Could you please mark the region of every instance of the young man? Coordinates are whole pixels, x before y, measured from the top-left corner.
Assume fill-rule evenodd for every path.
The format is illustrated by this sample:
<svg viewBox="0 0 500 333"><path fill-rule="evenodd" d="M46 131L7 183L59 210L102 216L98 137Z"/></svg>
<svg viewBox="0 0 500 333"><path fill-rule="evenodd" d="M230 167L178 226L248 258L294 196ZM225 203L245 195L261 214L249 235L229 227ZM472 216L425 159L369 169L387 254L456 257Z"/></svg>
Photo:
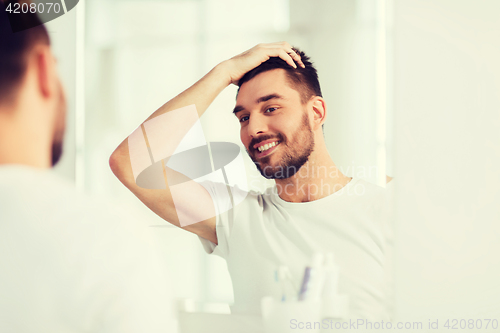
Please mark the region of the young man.
<svg viewBox="0 0 500 333"><path fill-rule="evenodd" d="M49 170L61 157L65 122L66 106L63 89L57 72L55 59L51 51L48 33L35 14L25 13L14 14L18 24L36 27L20 32L13 33L2 2L0 2L0 268L0 332L176 332L175 316L164 264L150 245L153 240L147 229L100 202L96 202L78 194L72 185L58 178Z"/></svg>
<svg viewBox="0 0 500 333"><path fill-rule="evenodd" d="M390 230L384 218L385 190L360 179L353 179L342 174L336 167L327 150L322 129L327 114L326 103L322 97L316 71L307 57L284 42L259 45L218 65L194 85L167 103L144 122L139 129L119 146L110 158L110 165L116 176L144 203L165 220L200 236L205 249L226 259L233 283L235 302L232 311L258 313L261 298L270 295L280 296L280 289L275 280L275 272L278 267L284 265L289 267L296 287L300 284L305 267L316 252L333 252L340 269L339 293L350 295L350 318L386 319L390 317L389 294L389 252L391 245ZM240 85L233 112L241 126L240 137L249 155L264 177L275 180L276 186L263 193L254 192L241 194L241 189L233 187L228 191L226 184L213 182L191 183L180 196L174 186L176 174L163 164L166 185L164 190L153 190L140 187L137 157L139 149L138 138L149 144L151 163L159 162L153 158L157 149L153 122L166 124L162 134L169 140L162 140L166 146L164 157L171 156L179 142L179 132L186 133L192 120L183 122L182 117L193 119L193 111L200 117L217 95L231 83ZM183 223L188 215L194 223ZM171 128L182 128L176 135ZM233 199L227 197L232 192Z"/></svg>

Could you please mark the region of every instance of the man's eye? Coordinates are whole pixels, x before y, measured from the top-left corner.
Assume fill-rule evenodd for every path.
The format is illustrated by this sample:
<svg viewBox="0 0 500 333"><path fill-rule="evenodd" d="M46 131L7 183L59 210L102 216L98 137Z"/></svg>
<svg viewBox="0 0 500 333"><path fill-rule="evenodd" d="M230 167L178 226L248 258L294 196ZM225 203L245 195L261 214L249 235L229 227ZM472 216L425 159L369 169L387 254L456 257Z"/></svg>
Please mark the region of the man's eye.
<svg viewBox="0 0 500 333"><path fill-rule="evenodd" d="M244 122L248 120L249 117L247 116L243 116L245 117L240 118L240 122Z"/></svg>
<svg viewBox="0 0 500 333"><path fill-rule="evenodd" d="M272 107L267 109L266 108L265 112L272 112L276 110L278 108L274 107Z"/></svg>

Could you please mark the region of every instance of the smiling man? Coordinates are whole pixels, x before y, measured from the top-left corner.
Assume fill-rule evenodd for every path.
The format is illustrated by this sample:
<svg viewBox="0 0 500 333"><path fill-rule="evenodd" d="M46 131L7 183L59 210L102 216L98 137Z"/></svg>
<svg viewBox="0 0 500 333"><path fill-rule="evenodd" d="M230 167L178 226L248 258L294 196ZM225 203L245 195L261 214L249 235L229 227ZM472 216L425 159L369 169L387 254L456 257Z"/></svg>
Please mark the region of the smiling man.
<svg viewBox="0 0 500 333"><path fill-rule="evenodd" d="M135 133L149 137L150 120L170 114L173 123L179 116L192 119L191 111L201 116L219 93L230 84L237 84L239 88L235 107L233 113L239 120L241 141L260 172L266 178L275 180L276 185L263 193L252 192L241 195L242 189L215 182L191 183L189 193L181 198L174 198L172 186L159 190L144 189L136 184L133 169L137 138L135 134L123 141L110 158L110 166L117 177L143 202L165 220L198 235L206 251L221 256L226 260L233 284L235 301L233 312L260 313L261 297L272 295L278 298L283 296L275 280L276 269L281 266L289 267L296 294L306 266L317 252L333 252L340 268L339 293L350 296L349 318L387 319L391 316L389 279L390 265L391 233L385 218L385 204L386 190L360 179L348 177L339 171L328 152L323 134L323 126L327 114L326 101L322 98L316 70L305 54L284 42L259 45L218 65L190 88L168 102L148 118ZM188 214L195 215L204 209L203 220L184 226L178 217ZM166 184L172 182L168 168L163 164ZM180 140L171 130L170 141L175 147ZM228 198L228 193L236 197L245 197L241 202ZM182 126L164 123L174 129Z"/></svg>
<svg viewBox="0 0 500 333"><path fill-rule="evenodd" d="M236 105L233 112L239 120L241 125L240 137L249 155L264 178L276 179L276 185L281 197L287 201L296 202L311 201L329 195L346 185L351 179L345 176L338 170L330 157L325 144L322 128L326 117L326 104L322 95L316 71L309 59L303 52L293 50L300 58L305 67L296 69L291 67L280 58L273 57L245 74L238 82L239 88ZM329 177L314 177L313 166L317 171L328 170ZM307 163L306 167L302 168Z"/></svg>

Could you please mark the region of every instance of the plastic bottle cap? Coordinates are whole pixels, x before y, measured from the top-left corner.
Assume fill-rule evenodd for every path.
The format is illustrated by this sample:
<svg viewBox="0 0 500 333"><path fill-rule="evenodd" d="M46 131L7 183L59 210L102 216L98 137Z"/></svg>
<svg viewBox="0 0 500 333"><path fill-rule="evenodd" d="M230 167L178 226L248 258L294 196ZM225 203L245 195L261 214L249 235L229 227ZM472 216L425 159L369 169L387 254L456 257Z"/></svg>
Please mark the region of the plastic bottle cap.
<svg viewBox="0 0 500 333"><path fill-rule="evenodd" d="M312 259L311 267L319 267L323 266L324 260L324 255L321 253L315 253L312 258Z"/></svg>

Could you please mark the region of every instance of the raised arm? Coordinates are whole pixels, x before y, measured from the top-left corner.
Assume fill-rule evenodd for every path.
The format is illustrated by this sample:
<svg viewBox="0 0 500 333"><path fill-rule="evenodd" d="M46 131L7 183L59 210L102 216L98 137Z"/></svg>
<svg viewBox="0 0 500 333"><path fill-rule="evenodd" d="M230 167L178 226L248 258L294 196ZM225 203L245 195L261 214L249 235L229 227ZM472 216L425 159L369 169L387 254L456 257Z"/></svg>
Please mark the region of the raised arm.
<svg viewBox="0 0 500 333"><path fill-rule="evenodd" d="M247 51L228 60L222 62L192 86L162 106L143 122L138 130L144 130L144 125L151 119L164 115L168 112L174 111L191 105L195 106L199 118L222 90L232 83L236 84L244 74L272 57L279 57L286 61L291 66L296 67L295 62L303 66L299 56L294 52L289 44L285 42L280 43L260 44ZM167 184L166 189L147 189L137 185L134 175L129 146L129 138L126 138L116 149L111 156L109 161L111 169L117 178L147 206L158 215L168 222L196 234L217 244L217 238L215 230L215 210L209 194L203 187L194 182L190 182L192 193L196 193L196 202L209 202L205 209L212 212L208 218L199 222L185 226L180 225L178 211L196 210L198 206L193 203L193 198L176 199L174 206L171 190L168 185L171 181L171 177L186 177L169 169L165 180ZM176 146L188 131L173 134L166 140Z"/></svg>

